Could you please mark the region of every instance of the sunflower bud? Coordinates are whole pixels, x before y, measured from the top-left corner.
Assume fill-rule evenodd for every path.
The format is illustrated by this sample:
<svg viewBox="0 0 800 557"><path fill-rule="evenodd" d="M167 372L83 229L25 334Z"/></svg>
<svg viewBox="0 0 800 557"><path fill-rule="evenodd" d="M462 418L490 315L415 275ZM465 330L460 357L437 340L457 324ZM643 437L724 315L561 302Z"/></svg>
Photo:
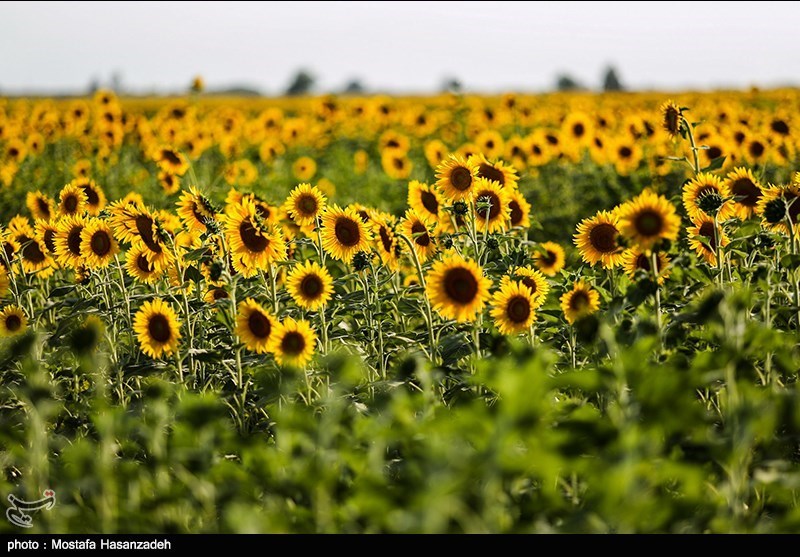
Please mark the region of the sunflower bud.
<svg viewBox="0 0 800 557"><path fill-rule="evenodd" d="M715 215L717 212L724 202L723 198L718 193L712 192L701 197L698 201L698 207L705 213L709 215Z"/></svg>
<svg viewBox="0 0 800 557"><path fill-rule="evenodd" d="M487 239L487 247L491 250L495 250L499 247L499 243L497 239L496 238L492 236Z"/></svg>
<svg viewBox="0 0 800 557"><path fill-rule="evenodd" d="M468 205L461 201L455 202L452 208L455 215L462 216L467 214L468 210Z"/></svg>
<svg viewBox="0 0 800 557"><path fill-rule="evenodd" d="M767 222L771 224L776 224L781 222L786 216L786 204L783 198L779 197L769 201L766 205L764 211L764 217Z"/></svg>
<svg viewBox="0 0 800 557"><path fill-rule="evenodd" d="M453 240L452 236L448 235L442 238L442 244L445 249L449 249L453 247Z"/></svg>
<svg viewBox="0 0 800 557"><path fill-rule="evenodd" d="M773 248L775 244L774 238L770 235L766 233L762 232L755 236L754 241L755 246L767 249Z"/></svg>
<svg viewBox="0 0 800 557"><path fill-rule="evenodd" d="M84 322L72 332L69 340L70 346L75 353L81 355L89 353L95 350L103 335L104 331L104 326L101 320L94 316L89 316Z"/></svg>

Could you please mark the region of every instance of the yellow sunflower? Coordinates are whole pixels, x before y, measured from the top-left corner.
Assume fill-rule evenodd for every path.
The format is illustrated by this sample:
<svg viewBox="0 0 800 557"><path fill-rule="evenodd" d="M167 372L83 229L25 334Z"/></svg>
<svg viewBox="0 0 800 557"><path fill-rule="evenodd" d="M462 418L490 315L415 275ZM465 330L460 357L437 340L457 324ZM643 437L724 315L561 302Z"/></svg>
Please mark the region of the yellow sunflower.
<svg viewBox="0 0 800 557"><path fill-rule="evenodd" d="M568 323L571 324L580 319L596 312L599 308L599 293L582 280L574 282L573 289L563 294L560 299L561 303L561 308Z"/></svg>
<svg viewBox="0 0 800 557"><path fill-rule="evenodd" d="M87 204L86 195L83 190L71 182L65 186L59 194L59 205L58 210L60 216L69 216L82 215L86 208Z"/></svg>
<svg viewBox="0 0 800 557"><path fill-rule="evenodd" d="M663 239L673 241L677 238L680 228L680 219L674 206L663 196L658 195L650 190L646 190L638 196L620 206L617 211L620 233L633 244L643 249L649 249L659 241Z"/></svg>
<svg viewBox="0 0 800 557"><path fill-rule="evenodd" d="M509 223L512 228L520 227L526 229L530 227L530 216L531 206L520 191L514 190L508 194L509 218Z"/></svg>
<svg viewBox="0 0 800 557"><path fill-rule="evenodd" d="M228 292L225 288L218 286L213 286L208 289L203 296L203 300L210 305L214 305L218 301L222 299L228 299L230 296Z"/></svg>
<svg viewBox="0 0 800 557"><path fill-rule="evenodd" d="M54 201L48 196L39 191L34 192L28 192L26 196L26 205L30 212L34 220L49 220L56 215L56 210Z"/></svg>
<svg viewBox="0 0 800 557"><path fill-rule="evenodd" d="M762 195L756 207L756 213L762 217L762 226L776 232L790 233L789 220L796 231L800 217L800 184L793 183L782 185L767 185L762 191Z"/></svg>
<svg viewBox="0 0 800 557"><path fill-rule="evenodd" d="M717 251L718 247L724 247L730 242L722 227L714 222L714 218L707 216L701 216L693 221L693 226L687 227L687 232L689 236L689 246L711 266L717 266Z"/></svg>
<svg viewBox="0 0 800 557"><path fill-rule="evenodd" d="M85 210L92 216L97 216L105 207L107 202L105 194L100 186L92 180L88 178L78 177L70 183L79 189L84 193L86 201Z"/></svg>
<svg viewBox="0 0 800 557"><path fill-rule="evenodd" d="M314 311L327 304L333 293L333 280L327 269L314 262L306 261L307 262L295 265L289 273L287 278L286 287L296 304L305 309Z"/></svg>
<svg viewBox="0 0 800 557"><path fill-rule="evenodd" d="M552 242L544 242L538 245L540 249L534 255L534 262L538 269L544 274L548 276L554 276L564 268L565 262L565 254L564 250L559 244Z"/></svg>
<svg viewBox="0 0 800 557"><path fill-rule="evenodd" d="M651 256L637 248L629 248L623 254L622 265L628 277L632 280L636 280L642 271L647 272L648 277L652 278L652 265ZM670 274L669 259L667 255L661 251L656 254L656 263L658 274L658 285L663 284Z"/></svg>
<svg viewBox="0 0 800 557"><path fill-rule="evenodd" d="M20 247L19 254L23 272L27 274L36 274L41 278L48 278L54 271L52 257L44 244L30 227L27 224L24 229L17 232L15 239Z"/></svg>
<svg viewBox="0 0 800 557"><path fill-rule="evenodd" d="M22 333L26 330L28 321L24 312L19 306L13 305L7 305L0 313L0 337L11 337Z"/></svg>
<svg viewBox="0 0 800 557"><path fill-rule="evenodd" d="M372 221L372 229L374 238L374 242L381 260L390 270L395 271L398 269L399 257L402 251L402 247L394 232L396 224L396 220L394 216L386 213L379 213Z"/></svg>
<svg viewBox="0 0 800 557"><path fill-rule="evenodd" d="M419 217L428 224L435 224L439 222L440 214L440 209L442 205L441 198L437 190L427 184L412 179L408 186L408 205L416 212Z"/></svg>
<svg viewBox="0 0 800 557"><path fill-rule="evenodd" d="M80 252L83 256L86 265L92 268L101 268L106 267L113 261L115 256L119 251L119 247L109 225L104 220L97 218L91 218L87 222L80 235L81 242L80 247Z"/></svg>
<svg viewBox="0 0 800 557"><path fill-rule="evenodd" d="M291 219L297 224L302 226L316 223L316 219L324 210L326 202L326 198L319 189L307 183L302 183L293 189L286 201L284 206Z"/></svg>
<svg viewBox="0 0 800 557"><path fill-rule="evenodd" d="M316 334L307 321L303 320L296 321L291 318L286 318L283 322L278 324L269 344L269 350L274 356L279 365L302 368L313 358L317 338Z"/></svg>
<svg viewBox="0 0 800 557"><path fill-rule="evenodd" d="M142 351L153 358L160 358L164 355L169 355L177 350L178 342L181 337L180 328L180 323L173 308L166 302L160 299L145 302L137 312L134 319L134 330L136 334Z"/></svg>
<svg viewBox="0 0 800 557"><path fill-rule="evenodd" d="M265 353L269 351L269 343L275 334L278 323L276 319L251 297L239 303L235 331L248 350L258 353Z"/></svg>
<svg viewBox="0 0 800 557"><path fill-rule="evenodd" d="M0 298L4 297L8 291L10 284L10 280L8 272L4 266L0 265Z"/></svg>
<svg viewBox="0 0 800 557"><path fill-rule="evenodd" d="M535 319L535 308L530 289L518 282L507 282L493 295L491 315L494 318L494 322L500 333L506 335L515 334L529 330Z"/></svg>
<svg viewBox="0 0 800 557"><path fill-rule="evenodd" d="M473 321L484 306L492 281L483 276L483 271L474 261L465 259L460 255L452 254L433 264L431 269L426 276L427 289L426 293L435 310L443 317L447 319L454 319L459 322Z"/></svg>
<svg viewBox="0 0 800 557"><path fill-rule="evenodd" d="M152 262L148 256L149 250L141 244L136 244L126 251L126 270L129 275L142 282L147 284L151 284L157 281L163 273L163 269Z"/></svg>
<svg viewBox="0 0 800 557"><path fill-rule="evenodd" d="M733 202L730 198L731 196L727 186L727 182L721 182L717 176L706 173L700 173L683 186L683 191L682 198L685 209L690 219L694 219L703 216L713 216L713 214L708 214L701 208L705 196L711 195L718 196L717 202L719 206L717 217L720 221L730 218L734 212Z"/></svg>
<svg viewBox="0 0 800 557"><path fill-rule="evenodd" d="M321 234L323 248L334 258L349 263L357 252L370 250L371 232L365 222L353 208L342 209L337 204L326 208L322 215L322 230Z"/></svg>
<svg viewBox="0 0 800 557"><path fill-rule="evenodd" d="M83 264L83 258L81 248L82 241L81 236L87 222L85 218L80 216L69 216L61 219L58 225L58 231L55 236L56 259L62 265L73 268L76 268Z"/></svg>
<svg viewBox="0 0 800 557"><path fill-rule="evenodd" d="M743 167L737 167L727 174L723 183L724 186L733 198L733 214L738 218L742 220L746 220L750 218L755 214L758 203L762 195L762 186L752 173L752 171Z"/></svg>
<svg viewBox="0 0 800 557"><path fill-rule="evenodd" d="M500 161L495 162L491 162L482 154L470 157L468 163L476 167L478 177L483 178L487 180L496 182L501 188L516 189L518 180L516 170L512 167Z"/></svg>
<svg viewBox="0 0 800 557"><path fill-rule="evenodd" d="M169 172L160 171L158 175L158 181L165 193L171 195L180 191L180 177L177 176Z"/></svg>
<svg viewBox="0 0 800 557"><path fill-rule="evenodd" d="M267 226L257 214L256 206L246 199L240 204L228 206L225 227L225 232L234 267L245 277L252 277L259 271L268 270L271 264L277 261L285 259L287 250L283 234L274 228Z"/></svg>
<svg viewBox="0 0 800 557"><path fill-rule="evenodd" d="M680 133L681 123L681 111L679 106L670 99L663 103L660 108L662 128L671 136L675 136Z"/></svg>
<svg viewBox="0 0 800 557"><path fill-rule="evenodd" d="M513 281L518 282L530 290L532 300L535 308L539 307L544 302L547 295L550 290L550 286L542 272L529 266L515 268L508 276L504 276L501 281L501 287L506 284Z"/></svg>
<svg viewBox="0 0 800 557"><path fill-rule="evenodd" d="M158 165L161 170L178 176L182 176L189 170L189 164L185 157L178 150L168 146L163 145L155 149L153 155L153 159Z"/></svg>
<svg viewBox="0 0 800 557"><path fill-rule="evenodd" d="M584 261L595 266L599 261L604 268L612 268L620 264L622 257L622 250L618 243L619 231L616 213L607 211L599 211L594 217L585 219L577 226L577 232L574 236L574 243L579 250Z"/></svg>
<svg viewBox="0 0 800 557"><path fill-rule="evenodd" d="M457 155L452 155L437 166L436 171L437 180L436 185L445 197L451 201L458 201L471 198L473 191L473 187L478 177L478 167L468 162L464 158Z"/></svg>
<svg viewBox="0 0 800 557"><path fill-rule="evenodd" d="M441 140L433 139L433 140L426 142L424 146L424 153L430 167L434 169L444 160L448 152L448 148Z"/></svg>
<svg viewBox="0 0 800 557"><path fill-rule="evenodd" d="M414 248L421 263L423 263L433 256L436 251L436 245L433 238L435 226L431 227L422 220L414 209L408 209L400 225L403 235L410 241Z"/></svg>
<svg viewBox="0 0 800 557"><path fill-rule="evenodd" d="M510 215L511 209L509 203L508 190L498 185L496 181L491 181L484 178L478 178L473 188L473 192L476 208L475 226L477 230L482 232L488 228L489 233L505 231L510 221Z"/></svg>
<svg viewBox="0 0 800 557"><path fill-rule="evenodd" d="M201 233L205 233L207 229L206 223L215 220L216 214L210 200L192 185L189 190L183 192L177 204L178 206L177 213L186 228L191 231L195 230Z"/></svg>
<svg viewBox="0 0 800 557"><path fill-rule="evenodd" d="M303 156L295 161L292 166L292 171L295 178L301 182L308 182L316 174L317 168L316 162L311 158L307 156Z"/></svg>
<svg viewBox="0 0 800 557"><path fill-rule="evenodd" d="M413 164L405 152L394 150L384 150L381 155L381 163L384 171L391 179L402 180L408 178L413 168Z"/></svg>

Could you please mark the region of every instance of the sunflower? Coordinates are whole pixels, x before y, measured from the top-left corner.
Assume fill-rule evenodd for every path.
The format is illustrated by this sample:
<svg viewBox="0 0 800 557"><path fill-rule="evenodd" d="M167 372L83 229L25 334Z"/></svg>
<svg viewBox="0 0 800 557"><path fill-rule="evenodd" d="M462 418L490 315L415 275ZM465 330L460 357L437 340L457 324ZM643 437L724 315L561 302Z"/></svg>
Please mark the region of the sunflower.
<svg viewBox="0 0 800 557"><path fill-rule="evenodd" d="M599 293L582 280L574 282L572 290L565 293L560 298L562 310L568 323L571 324L580 319L596 312L599 308Z"/></svg>
<svg viewBox="0 0 800 557"><path fill-rule="evenodd" d="M73 183L65 185L59 194L59 215L64 216L68 216L81 215L86 209L87 204L86 195L83 190Z"/></svg>
<svg viewBox="0 0 800 557"><path fill-rule="evenodd" d="M163 145L154 150L153 159L158 165L161 170L178 176L182 176L189 170L189 164L184 155L174 148Z"/></svg>
<svg viewBox="0 0 800 557"><path fill-rule="evenodd" d="M48 278L55 270L52 266L53 260L44 244L38 237L30 226L26 226L26 228L18 233L15 239L21 248L19 251L22 270L27 274L36 274L41 278Z"/></svg>
<svg viewBox="0 0 800 557"><path fill-rule="evenodd" d="M337 204L326 208L322 215L322 230L321 234L323 248L334 258L349 263L357 252L368 250L371 239L371 231L353 207L342 209Z"/></svg>
<svg viewBox="0 0 800 557"><path fill-rule="evenodd" d="M279 365L286 365L300 368L305 366L311 359L314 353L316 341L316 334L307 321L303 320L296 321L292 318L288 318L278 324L269 344L269 350L274 356Z"/></svg>
<svg viewBox="0 0 800 557"><path fill-rule="evenodd" d="M81 239L82 233L86 225L86 218L79 216L72 216L61 219L58 225L58 231L55 236L56 259L61 265L76 268L83 263L83 259L81 247L82 243Z"/></svg>
<svg viewBox="0 0 800 557"><path fill-rule="evenodd" d="M354 172L357 175L363 175L366 171L368 167L369 161L369 156L366 151L362 150L358 150L353 154Z"/></svg>
<svg viewBox="0 0 800 557"><path fill-rule="evenodd" d="M180 189L180 177L168 172L160 171L158 175L158 181L164 192L169 195L177 193Z"/></svg>
<svg viewBox="0 0 800 557"><path fill-rule="evenodd" d="M649 254L637 248L629 248L623 254L622 265L628 277L632 280L636 280L642 271L646 272L648 277L652 277L652 260ZM669 259L663 251L656 254L657 259L656 262L658 274L658 285L663 284L665 280L670 274Z"/></svg>
<svg viewBox="0 0 800 557"><path fill-rule="evenodd" d="M180 323L173 308L166 302L160 299L145 302L137 312L134 319L134 330L136 334L142 351L153 358L159 358L163 355L169 355L177 350L178 342L181 337L180 330Z"/></svg>
<svg viewBox="0 0 800 557"><path fill-rule="evenodd" d="M520 282L507 282L493 295L491 315L500 333L506 335L528 331L535 320L535 311L534 302L530 290Z"/></svg>
<svg viewBox="0 0 800 557"><path fill-rule="evenodd" d="M539 249L534 255L534 261L538 269L544 274L548 276L554 276L562 270L565 264L565 254L564 250L559 244L552 242L544 242L539 245Z"/></svg>
<svg viewBox="0 0 800 557"><path fill-rule="evenodd" d="M269 342L274 335L278 324L276 319L251 297L239 303L235 331L248 350L258 353L264 353L269 351Z"/></svg>
<svg viewBox="0 0 800 557"><path fill-rule="evenodd" d="M439 192L434 188L425 183L413 180L408 184L408 194L407 198L408 204L417 214L420 218L428 224L435 224L439 222L440 214L440 209L442 205L442 201Z"/></svg>
<svg viewBox="0 0 800 557"><path fill-rule="evenodd" d="M414 209L408 209L401 223L402 234L409 240L410 240L419 259L423 263L433 256L436 251L436 245L433 239L435 227L428 225L422 220Z"/></svg>
<svg viewBox="0 0 800 557"><path fill-rule="evenodd" d="M756 207L756 213L762 217L762 226L774 231L789 234L791 229L786 220L790 220L796 231L800 217L800 183L793 183L784 185L767 185L762 191L762 195Z"/></svg>
<svg viewBox="0 0 800 557"><path fill-rule="evenodd" d="M13 238L11 234L4 234L0 231L0 254L0 264L6 271L10 271L10 266L13 262L15 258L15 254L19 253L20 247L17 241Z"/></svg>
<svg viewBox="0 0 800 557"><path fill-rule="evenodd" d="M482 154L471 157L467 162L477 168L477 177L492 181L497 182L501 188L516 189L518 178L514 168L499 161L492 163Z"/></svg>
<svg viewBox="0 0 800 557"><path fill-rule="evenodd" d="M512 228L519 227L524 229L528 229L530 225L530 217L531 206L520 191L514 190L509 192L508 196L509 216L509 223Z"/></svg>
<svg viewBox="0 0 800 557"><path fill-rule="evenodd" d="M21 307L14 305L7 305L0 313L0 337L12 337L24 332L27 327L27 318Z"/></svg>
<svg viewBox="0 0 800 557"><path fill-rule="evenodd" d="M626 176L630 174L638 168L643 158L643 154L641 146L633 139L629 139L622 137L608 140L606 148L608 159L614 164L616 172L622 176Z"/></svg>
<svg viewBox="0 0 800 557"><path fill-rule="evenodd" d="M163 272L163 268L159 267L156 263L151 262L148 256L150 252L146 247L141 244L136 244L126 251L126 270L129 275L144 283L150 284L156 282L161 276Z"/></svg>
<svg viewBox="0 0 800 557"><path fill-rule="evenodd" d="M305 309L314 311L327 304L333 294L333 280L327 269L314 262L306 261L307 262L295 265L289 273L287 278L286 287L296 304Z"/></svg>
<svg viewBox="0 0 800 557"><path fill-rule="evenodd" d="M282 234L274 228L267 225L258 214L255 205L250 201L245 199L241 204L229 205L227 209L225 232L234 266L243 276L248 277L254 276L259 270L267 270L273 262L286 259L286 245Z"/></svg>
<svg viewBox="0 0 800 557"><path fill-rule="evenodd" d="M593 121L585 114L581 112L571 112L564 120L561 129L561 137L565 139L565 147L569 147L569 150L579 153L581 148L586 147L594 136Z"/></svg>
<svg viewBox="0 0 800 557"><path fill-rule="evenodd" d="M55 216L56 210L54 201L48 196L39 191L34 192L28 192L26 196L26 205L30 212L34 220L49 220Z"/></svg>
<svg viewBox="0 0 800 557"><path fill-rule="evenodd" d="M762 195L762 186L749 169L742 167L735 168L726 175L723 186L733 198L733 215L742 220L746 220L750 218L755 214L758 203Z"/></svg>
<svg viewBox="0 0 800 557"><path fill-rule="evenodd" d="M396 224L396 220L394 216L387 213L379 213L372 221L372 227L374 242L381 260L390 270L394 271L398 270L399 256L401 252L401 246L394 232Z"/></svg>
<svg viewBox="0 0 800 557"><path fill-rule="evenodd" d="M177 204L178 206L177 213L184 225L189 230L195 230L204 234L207 230L207 223L216 219L216 212L209 199L192 185L189 190L183 192Z"/></svg>
<svg viewBox="0 0 800 557"><path fill-rule="evenodd" d="M213 286L207 290L203 296L203 299L207 304L212 305L216 304L216 302L222 299L228 299L230 296L228 292L225 288L217 286Z"/></svg>
<svg viewBox="0 0 800 557"><path fill-rule="evenodd" d="M316 162L311 158L307 156L303 156L295 161L292 166L292 171L295 178L301 182L308 182L316 174L317 168Z"/></svg>
<svg viewBox="0 0 800 557"><path fill-rule="evenodd" d="M529 289L533 303L535 308L539 307L544 301L550 289L550 285L547 282L543 273L529 266L515 268L511 274L503 277L501 281L501 287L510 282L518 282Z"/></svg>
<svg viewBox="0 0 800 557"><path fill-rule="evenodd" d="M476 204L476 212L475 223L477 230L482 232L487 229L491 233L504 231L509 223L511 208L509 204L508 189L503 188L495 181L491 181L484 178L478 178L473 189L474 197Z"/></svg>
<svg viewBox="0 0 800 557"><path fill-rule="evenodd" d="M478 176L478 168L461 157L457 155L452 155L436 167L436 174L437 180L436 185L445 197L451 201L458 201L471 198L474 184Z"/></svg>
<svg viewBox="0 0 800 557"><path fill-rule="evenodd" d="M618 222L615 212L599 211L594 217L585 219L577 226L577 232L574 236L574 243L579 250L584 261L593 266L600 262L604 268L612 268L620 264L622 256L622 250L618 242L619 235Z"/></svg>
<svg viewBox="0 0 800 557"><path fill-rule="evenodd" d="M408 178L413 168L413 164L405 152L394 150L384 150L381 155L381 163L384 171L391 179L402 180Z"/></svg>
<svg viewBox="0 0 800 557"><path fill-rule="evenodd" d="M473 321L484 306L492 281L483 276L483 271L474 261L465 259L460 255L454 254L436 262L426 276L427 289L426 293L434 308L441 316L447 319L454 319L459 322Z"/></svg>
<svg viewBox="0 0 800 557"><path fill-rule="evenodd" d="M663 103L660 108L662 127L672 138L680 133L682 115L681 114L681 109L670 99Z"/></svg>
<svg viewBox="0 0 800 557"><path fill-rule="evenodd" d="M680 219L676 213L675 207L663 196L658 195L650 190L646 190L638 196L620 206L617 211L619 230L622 235L636 245L643 249L648 249L662 239L673 241L677 238L680 227Z"/></svg>
<svg viewBox="0 0 800 557"><path fill-rule="evenodd" d="M97 216L105 208L107 201L103 189L92 180L88 178L77 178L70 183L79 189L84 193L86 201L85 210L92 216Z"/></svg>
<svg viewBox="0 0 800 557"><path fill-rule="evenodd" d="M695 250L698 256L703 258L709 265L716 266L717 262L717 248L725 246L730 242L722 227L717 224L712 217L706 216L701 216L693 220L693 226L687 227L687 232L689 236L689 244L691 248Z"/></svg>
<svg viewBox="0 0 800 557"><path fill-rule="evenodd" d="M721 182L717 176L706 173L701 173L684 185L682 196L684 207L690 219L694 219L703 216L714 216L703 210L704 201L704 197L711 195L717 196L711 203L719 207L717 215L718 221L727 220L734 212L733 202L729 199L731 196L726 182Z"/></svg>
<svg viewBox="0 0 800 557"><path fill-rule="evenodd" d="M295 223L299 225L305 225L314 224L318 216L323 212L326 202L326 198L318 188L306 183L302 183L293 189L286 201L284 207L288 214Z"/></svg>
<svg viewBox="0 0 800 557"><path fill-rule="evenodd" d="M81 232L81 238L80 251L87 265L93 268L100 268L107 267L111 262L119 251L119 247L109 225L103 219L93 218L88 220L85 226Z"/></svg>
<svg viewBox="0 0 800 557"><path fill-rule="evenodd" d="M505 147L505 142L501 134L495 130L484 130L475 137L475 142L481 150L483 154L490 158L496 158L503 154Z"/></svg>
<svg viewBox="0 0 800 557"><path fill-rule="evenodd" d="M424 153L430 167L434 169L444 160L448 152L448 148L441 140L433 139L433 140L426 142L424 146Z"/></svg>

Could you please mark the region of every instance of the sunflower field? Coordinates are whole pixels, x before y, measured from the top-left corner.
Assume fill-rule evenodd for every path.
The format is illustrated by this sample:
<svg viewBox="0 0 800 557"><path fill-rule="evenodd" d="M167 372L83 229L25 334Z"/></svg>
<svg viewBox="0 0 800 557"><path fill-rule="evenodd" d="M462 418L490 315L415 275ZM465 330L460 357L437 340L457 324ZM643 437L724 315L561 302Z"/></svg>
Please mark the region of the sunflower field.
<svg viewBox="0 0 800 557"><path fill-rule="evenodd" d="M33 500L48 488L57 492L58 505L37 515L32 532L87 533L218 532L800 532L800 181L800 91L787 89L675 94L635 93L404 97L227 98L204 96L200 83L182 98L121 98L103 89L90 99L0 98L0 492Z"/></svg>

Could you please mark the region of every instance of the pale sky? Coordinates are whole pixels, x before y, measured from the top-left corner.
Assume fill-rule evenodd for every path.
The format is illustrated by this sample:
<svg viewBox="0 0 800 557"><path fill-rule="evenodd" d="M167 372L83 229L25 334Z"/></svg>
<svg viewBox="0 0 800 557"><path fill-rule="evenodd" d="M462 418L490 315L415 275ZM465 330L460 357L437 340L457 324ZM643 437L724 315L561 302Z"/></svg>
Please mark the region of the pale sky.
<svg viewBox="0 0 800 557"><path fill-rule="evenodd" d="M123 85L134 92L183 90L195 74L203 75L210 88L249 84L270 95L283 91L298 68L306 68L317 78L318 90L340 90L351 78L357 78L372 91L423 92L437 91L446 77L456 77L471 91L542 90L553 86L557 74L565 72L596 88L608 63L616 66L625 86L666 89L765 86L800 83L800 43L798 37L800 2L603 2L165 2L1 2L0 7L0 92L82 92L94 77L106 86L113 72L121 74Z"/></svg>

